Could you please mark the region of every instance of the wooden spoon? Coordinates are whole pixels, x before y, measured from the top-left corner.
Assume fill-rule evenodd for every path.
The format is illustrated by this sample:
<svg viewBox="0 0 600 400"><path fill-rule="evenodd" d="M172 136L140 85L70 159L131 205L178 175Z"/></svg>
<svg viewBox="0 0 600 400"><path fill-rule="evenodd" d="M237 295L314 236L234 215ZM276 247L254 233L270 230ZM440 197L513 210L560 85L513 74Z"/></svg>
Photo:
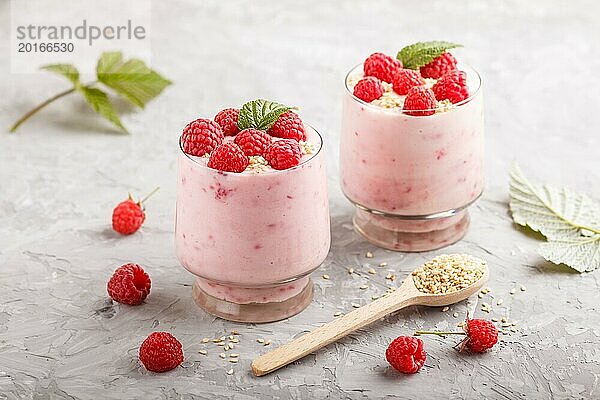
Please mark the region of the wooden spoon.
<svg viewBox="0 0 600 400"><path fill-rule="evenodd" d="M484 273L482 277L468 287L455 292L444 294L431 294L420 292L415 285L411 275L408 276L397 290L379 299L361 307L322 326L306 334L255 359L251 365L254 375L263 376L305 356L341 338L378 320L391 313L412 305L444 306L456 303L465 299L480 290L487 281L489 274L487 265L484 265Z"/></svg>

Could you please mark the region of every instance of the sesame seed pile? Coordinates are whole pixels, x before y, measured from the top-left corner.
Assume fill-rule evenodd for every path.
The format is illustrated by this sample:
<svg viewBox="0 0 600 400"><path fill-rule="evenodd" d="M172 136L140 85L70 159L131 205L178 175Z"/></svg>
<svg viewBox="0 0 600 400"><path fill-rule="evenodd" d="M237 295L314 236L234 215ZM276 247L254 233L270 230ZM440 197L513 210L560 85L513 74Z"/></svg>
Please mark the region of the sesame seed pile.
<svg viewBox="0 0 600 400"><path fill-rule="evenodd" d="M424 293L435 294L441 294L455 292L465 288L473 284L483 276L486 266L486 262L478 258L464 254L450 254L437 256L412 272L413 281L418 290Z"/></svg>

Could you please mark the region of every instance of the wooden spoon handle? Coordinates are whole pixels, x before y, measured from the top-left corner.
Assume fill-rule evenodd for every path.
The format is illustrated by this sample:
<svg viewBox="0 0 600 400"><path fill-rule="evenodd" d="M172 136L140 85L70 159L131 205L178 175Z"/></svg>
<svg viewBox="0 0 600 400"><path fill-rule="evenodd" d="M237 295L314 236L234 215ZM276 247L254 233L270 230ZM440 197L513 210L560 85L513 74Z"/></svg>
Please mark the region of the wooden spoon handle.
<svg viewBox="0 0 600 400"><path fill-rule="evenodd" d="M410 305L416 304L417 296L409 290L402 290L406 287L400 287L397 291L359 308L324 325L274 350L259 357L252 362L252 371L257 376L265 375L307 355L357 330L366 326L390 313Z"/></svg>

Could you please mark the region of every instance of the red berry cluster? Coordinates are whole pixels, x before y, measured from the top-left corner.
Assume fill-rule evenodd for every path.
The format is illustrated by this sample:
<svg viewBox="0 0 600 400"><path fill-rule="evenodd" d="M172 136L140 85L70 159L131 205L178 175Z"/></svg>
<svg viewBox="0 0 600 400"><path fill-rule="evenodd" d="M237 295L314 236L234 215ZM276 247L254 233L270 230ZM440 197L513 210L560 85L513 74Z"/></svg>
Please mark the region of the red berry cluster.
<svg viewBox="0 0 600 400"><path fill-rule="evenodd" d="M306 140L306 133L304 125L299 116L294 111L288 111L279 116L276 122L266 131L250 128L239 131L238 123L239 109L229 108L221 111L212 120L201 118L191 122L185 127L181 136L181 145L184 152L194 156L202 156L209 155L208 167L221 171L240 173L248 167L250 161L249 156L262 156L275 169L281 170L290 168L299 164L302 154L299 142Z"/></svg>
<svg viewBox="0 0 600 400"><path fill-rule="evenodd" d="M400 61L382 53L375 53L369 56L363 64L364 76L354 87L353 94L358 98L366 102L371 102L382 97L384 92L383 82L391 83L394 91L399 95L406 96L403 109L407 115L418 116L427 116L435 113L436 101L448 100L454 104L462 101L468 98L469 94L465 72L457 70L457 61L451 53L446 52L418 70L404 69ZM425 78L435 79L436 82L431 89L425 87Z"/></svg>
<svg viewBox="0 0 600 400"><path fill-rule="evenodd" d="M482 353L493 347L498 342L498 331L494 324L490 321L482 319L470 319L468 315L463 326L464 332L446 332L424 331L417 331L415 335L433 334L441 336L449 334L464 334L465 338L456 346L460 352L466 348L475 353ZM400 336L391 342L386 351L386 358L392 367L400 372L407 374L411 374L415 373L423 366L426 359L426 354L422 340L413 336Z"/></svg>

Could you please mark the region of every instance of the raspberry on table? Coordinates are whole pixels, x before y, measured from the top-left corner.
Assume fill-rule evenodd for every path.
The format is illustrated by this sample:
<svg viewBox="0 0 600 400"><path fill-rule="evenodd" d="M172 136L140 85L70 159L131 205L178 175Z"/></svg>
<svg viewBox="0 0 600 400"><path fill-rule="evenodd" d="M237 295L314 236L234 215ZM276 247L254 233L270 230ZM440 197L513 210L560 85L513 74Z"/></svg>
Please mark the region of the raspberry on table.
<svg viewBox="0 0 600 400"><path fill-rule="evenodd" d="M374 100L381 98L384 92L384 88L379 79L369 76L360 80L354 87L353 94L360 99L366 102L371 102Z"/></svg>
<svg viewBox="0 0 600 400"><path fill-rule="evenodd" d="M131 197L120 203L114 208L112 216L112 227L117 232L124 235L129 235L135 233L141 226L145 220L145 214L141 202L135 202Z"/></svg>
<svg viewBox="0 0 600 400"><path fill-rule="evenodd" d="M269 146L265 152L264 157L269 164L275 169L280 170L284 170L298 165L302 157L301 147L297 141L290 139L283 139L275 141Z"/></svg>
<svg viewBox="0 0 600 400"><path fill-rule="evenodd" d="M426 354L423 347L423 341L419 338L408 336L400 336L390 343L386 351L386 358L392 367L402 373L407 374L411 374L415 373L423 366L426 359Z"/></svg>
<svg viewBox="0 0 600 400"><path fill-rule="evenodd" d="M490 321L482 319L471 319L467 316L466 324L464 326L466 337L459 345L459 351L466 347L472 351L477 353L481 353L493 347L498 342L498 331L495 325Z"/></svg>
<svg viewBox="0 0 600 400"><path fill-rule="evenodd" d="M466 73L463 71L455 70L449 72L444 75L436 82L432 88L436 99L441 101L447 99L453 103L457 103L466 99L469 97L469 93L466 78Z"/></svg>
<svg viewBox="0 0 600 400"><path fill-rule="evenodd" d="M401 69L394 77L392 84L393 84L393 89L397 94L402 95L406 95L411 88L417 86L421 86L425 84L425 81L418 71L413 70L409 69Z"/></svg>
<svg viewBox="0 0 600 400"><path fill-rule="evenodd" d="M453 55L449 52L445 52L426 65L421 67L420 70L421 76L425 78L429 78L438 79L445 74L449 72L457 69L457 62Z"/></svg>
<svg viewBox="0 0 600 400"><path fill-rule="evenodd" d="M107 290L110 297L117 302L130 305L138 305L142 303L150 292L151 286L151 281L149 275L145 272L141 266L137 264L129 263L118 268L112 275L107 284Z"/></svg>
<svg viewBox="0 0 600 400"><path fill-rule="evenodd" d="M211 153L217 146L223 142L224 136L222 129L217 123L211 120L203 118L201 118L187 124L181 136L181 142L184 153L200 157Z"/></svg>
<svg viewBox="0 0 600 400"><path fill-rule="evenodd" d="M242 130L235 138L234 142L241 148L245 155L250 156L262 156L267 147L271 144L272 138L270 135L263 131L251 128Z"/></svg>
<svg viewBox="0 0 600 400"><path fill-rule="evenodd" d="M146 369L153 372L165 372L174 369L183 362L184 356L181 343L171 334L167 332L153 332L145 339L139 349L139 359Z"/></svg>
<svg viewBox="0 0 600 400"><path fill-rule="evenodd" d="M388 83L391 83L395 74L403 67L400 61L385 54L381 53L373 53L364 61L363 68L365 76L373 76Z"/></svg>
<svg viewBox="0 0 600 400"><path fill-rule="evenodd" d="M249 158L237 144L232 142L225 142L214 149L210 156L207 166L214 169L222 171L240 173L245 170L249 163Z"/></svg>
<svg viewBox="0 0 600 400"><path fill-rule="evenodd" d="M237 124L240 110L235 108L227 108L222 110L215 115L214 120L221 128L225 136L235 136L240 131Z"/></svg>
<svg viewBox="0 0 600 400"><path fill-rule="evenodd" d="M426 116L434 114L437 103L433 91L423 86L416 86L409 89L403 107L404 113L413 116Z"/></svg>
<svg viewBox="0 0 600 400"><path fill-rule="evenodd" d="M280 116L273 126L266 132L275 137L287 139L293 139L297 141L305 141L306 139L305 127L300 117L294 112L290 110Z"/></svg>

